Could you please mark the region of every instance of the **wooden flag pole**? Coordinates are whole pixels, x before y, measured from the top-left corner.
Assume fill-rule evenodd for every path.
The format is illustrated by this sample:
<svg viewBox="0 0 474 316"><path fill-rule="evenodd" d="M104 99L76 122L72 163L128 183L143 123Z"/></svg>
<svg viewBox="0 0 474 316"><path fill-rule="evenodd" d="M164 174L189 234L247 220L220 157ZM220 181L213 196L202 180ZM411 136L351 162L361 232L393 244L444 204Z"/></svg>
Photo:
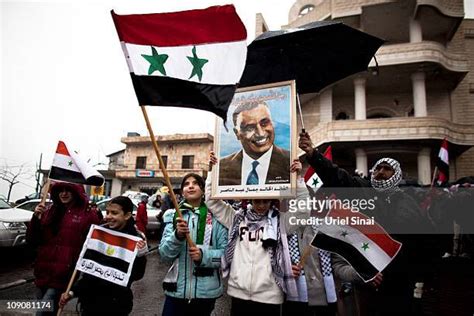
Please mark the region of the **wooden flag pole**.
<svg viewBox="0 0 474 316"><path fill-rule="evenodd" d="M165 166L161 155L159 149L157 142L150 123L145 106L141 105L141 109L149 132L152 144L157 157L159 161L160 169L162 170L164 178L169 189L169 193L171 197L174 207L179 217L183 219L182 214L179 208L176 197L173 191L170 179ZM186 233L186 239L190 247L194 247L195 245L190 236Z"/></svg>
<svg viewBox="0 0 474 316"><path fill-rule="evenodd" d="M41 200L39 204L40 205L41 205L44 207L46 205L46 201L50 187L51 180L50 182L49 176L43 187L41 191ZM38 217L38 219L41 219L42 214L39 214Z"/></svg>
<svg viewBox="0 0 474 316"><path fill-rule="evenodd" d="M72 286L77 274L77 270L75 269L70 279L66 290L65 293L69 293L70 289L71 291ZM61 315L63 308L61 307L58 309L57 316Z"/></svg>
<svg viewBox="0 0 474 316"><path fill-rule="evenodd" d="M311 252L313 247L311 245L307 245L304 250L302 256L301 256L299 264L297 264L301 267L299 268L303 268L307 259Z"/></svg>
<svg viewBox="0 0 474 316"><path fill-rule="evenodd" d="M432 179L431 184L431 188L435 187L434 186L434 184L437 172L438 172L438 168L436 165L434 170Z"/></svg>

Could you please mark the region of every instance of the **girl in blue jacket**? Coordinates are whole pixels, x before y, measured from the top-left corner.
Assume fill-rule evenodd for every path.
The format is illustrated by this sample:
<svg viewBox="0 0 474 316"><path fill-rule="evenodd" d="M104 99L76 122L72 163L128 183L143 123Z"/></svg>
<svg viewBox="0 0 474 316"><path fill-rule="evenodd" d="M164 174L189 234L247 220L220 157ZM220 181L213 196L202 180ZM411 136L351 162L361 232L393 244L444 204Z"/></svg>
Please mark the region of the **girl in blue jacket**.
<svg viewBox="0 0 474 316"><path fill-rule="evenodd" d="M214 307L216 299L223 294L223 286L220 274L221 257L227 244L227 230L212 215L203 199L205 183L202 177L193 173L189 173L183 179L181 185L184 199L179 206L184 218L180 219L174 209L166 211L163 217L165 227L159 249L161 259L172 263L163 283L166 297L163 310L163 316L180 315L210 315ZM188 233L196 246L190 247L186 241L186 237Z"/></svg>

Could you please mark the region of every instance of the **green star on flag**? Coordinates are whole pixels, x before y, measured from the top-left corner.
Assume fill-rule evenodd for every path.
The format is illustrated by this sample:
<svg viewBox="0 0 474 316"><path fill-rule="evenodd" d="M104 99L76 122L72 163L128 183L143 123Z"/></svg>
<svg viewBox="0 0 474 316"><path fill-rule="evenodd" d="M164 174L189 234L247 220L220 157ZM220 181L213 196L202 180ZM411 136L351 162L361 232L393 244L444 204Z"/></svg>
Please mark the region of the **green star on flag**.
<svg viewBox="0 0 474 316"><path fill-rule="evenodd" d="M166 75L166 71L164 67L164 63L166 62L168 58L168 54L159 54L155 48L151 47L152 51L152 55L146 55L142 54L141 56L147 60L150 64L148 71L148 75L150 75L154 72L158 70L161 74Z"/></svg>
<svg viewBox="0 0 474 316"><path fill-rule="evenodd" d="M188 59L191 63L193 67L192 72L189 78L187 79L191 79L193 76L197 75L200 82L202 78L202 70L203 66L209 61L206 59L202 59L197 56L196 51L196 46L194 46L192 50L193 57L187 56Z"/></svg>
<svg viewBox="0 0 474 316"><path fill-rule="evenodd" d="M313 187L317 187L317 186L319 183L319 179L318 178L314 178L313 181L312 185Z"/></svg>
<svg viewBox="0 0 474 316"><path fill-rule="evenodd" d="M347 231L343 231L341 234L342 237L346 237L348 235Z"/></svg>
<svg viewBox="0 0 474 316"><path fill-rule="evenodd" d="M362 247L361 248L365 251L369 249L369 244L367 243L363 243Z"/></svg>
<svg viewBox="0 0 474 316"><path fill-rule="evenodd" d="M68 161L68 166L72 166L73 164L73 162L72 161Z"/></svg>

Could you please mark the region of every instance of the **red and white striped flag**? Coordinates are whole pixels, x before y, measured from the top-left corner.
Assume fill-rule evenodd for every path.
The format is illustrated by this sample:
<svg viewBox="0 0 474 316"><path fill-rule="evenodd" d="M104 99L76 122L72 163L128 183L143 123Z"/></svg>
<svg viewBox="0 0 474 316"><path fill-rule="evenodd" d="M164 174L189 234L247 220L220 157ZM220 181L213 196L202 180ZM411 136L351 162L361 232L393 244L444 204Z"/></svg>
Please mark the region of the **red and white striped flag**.
<svg viewBox="0 0 474 316"><path fill-rule="evenodd" d="M359 212L353 212L349 209L341 208L333 208L328 213L324 220L323 225L319 226L316 234L311 244L315 247L339 254L353 267L365 282L372 280L378 272L382 271L396 256L401 248L402 244L391 238L385 230L372 219Z"/></svg>
<svg viewBox="0 0 474 316"><path fill-rule="evenodd" d="M138 237L122 233L102 227L93 224L90 229L79 258L76 265L76 269L82 272L87 273L110 282L123 286L127 286L137 253L137 242L142 239Z"/></svg>
<svg viewBox="0 0 474 316"><path fill-rule="evenodd" d="M444 138L442 142L437 161L436 165L438 168L438 177L437 181L438 185L448 182L449 178L449 160L448 147L448 143L446 138Z"/></svg>
<svg viewBox="0 0 474 316"><path fill-rule="evenodd" d="M79 154L71 150L70 152L63 141L59 141L50 171L49 178L51 179L68 182L98 186L102 186L104 182L104 177L84 160Z"/></svg>

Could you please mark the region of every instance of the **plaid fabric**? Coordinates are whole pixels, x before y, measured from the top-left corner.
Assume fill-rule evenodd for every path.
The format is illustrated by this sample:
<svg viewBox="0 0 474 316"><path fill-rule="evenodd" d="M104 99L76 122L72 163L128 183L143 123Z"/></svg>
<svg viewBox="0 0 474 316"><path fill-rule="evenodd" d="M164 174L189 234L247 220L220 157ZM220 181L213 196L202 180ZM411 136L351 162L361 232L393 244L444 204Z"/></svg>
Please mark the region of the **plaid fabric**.
<svg viewBox="0 0 474 316"><path fill-rule="evenodd" d="M372 169L373 170L381 163L384 162L388 164L393 168L394 172L393 176L387 180L376 180L374 177L374 173L372 172L371 178L371 182L372 186L376 191L383 192L390 194L395 192L399 190L398 186L402 179L402 173L401 169L400 164L397 160L390 158L382 158L376 162Z"/></svg>
<svg viewBox="0 0 474 316"><path fill-rule="evenodd" d="M300 258L301 256L298 241L298 237L296 233L295 233L288 235L288 245L291 262L294 265L298 265L300 262ZM304 275L304 271L302 268L301 273L301 275Z"/></svg>
<svg viewBox="0 0 474 316"><path fill-rule="evenodd" d="M321 269L323 276L332 276L332 271L331 260L329 252L321 249L319 249L319 253Z"/></svg>

